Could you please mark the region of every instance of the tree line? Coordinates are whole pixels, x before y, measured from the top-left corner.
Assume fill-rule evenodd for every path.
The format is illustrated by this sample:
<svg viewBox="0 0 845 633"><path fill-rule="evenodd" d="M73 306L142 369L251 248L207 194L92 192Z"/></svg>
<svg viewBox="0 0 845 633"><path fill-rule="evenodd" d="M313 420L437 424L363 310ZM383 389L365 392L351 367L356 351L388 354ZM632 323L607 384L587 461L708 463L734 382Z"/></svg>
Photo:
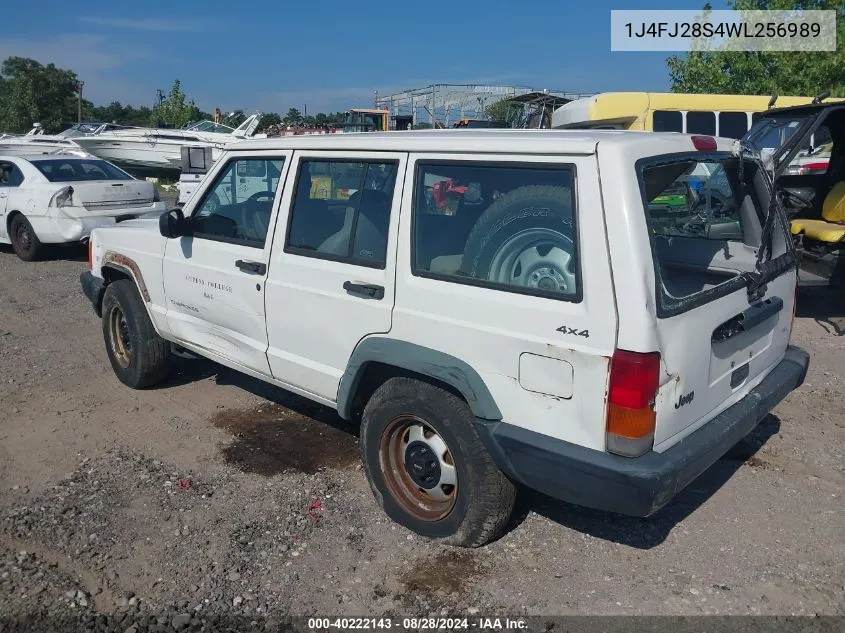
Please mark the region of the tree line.
<svg viewBox="0 0 845 633"><path fill-rule="evenodd" d="M57 133L77 122L80 111L79 89L83 89L75 72L51 64L44 65L36 60L14 56L6 59L0 66L0 133L22 133L28 131L38 121L48 133ZM155 106L135 106L114 101L105 106L97 105L86 99L81 99L81 114L83 120L115 123L128 126L155 127L171 126L179 128L192 121L213 120L213 115L200 109L183 91L179 80L175 80L167 94ZM328 127L341 124L345 119L345 113L341 112L303 116L297 108L290 108L284 116L271 112L263 114L259 131L275 126ZM235 111L231 117L227 117L221 122L237 126L245 116L243 111Z"/></svg>

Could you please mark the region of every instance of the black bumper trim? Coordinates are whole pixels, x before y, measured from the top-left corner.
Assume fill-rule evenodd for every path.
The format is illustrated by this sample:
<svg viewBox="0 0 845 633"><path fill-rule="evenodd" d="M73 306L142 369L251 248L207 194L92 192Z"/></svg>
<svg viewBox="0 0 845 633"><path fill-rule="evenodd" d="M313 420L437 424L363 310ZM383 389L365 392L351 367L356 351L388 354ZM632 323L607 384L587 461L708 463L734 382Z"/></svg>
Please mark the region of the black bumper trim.
<svg viewBox="0 0 845 633"><path fill-rule="evenodd" d="M92 304L94 310L98 317L102 316L101 312L103 295L105 290L105 284L103 279L96 277L89 271L85 271L80 274L80 281L83 292Z"/></svg>
<svg viewBox="0 0 845 633"><path fill-rule="evenodd" d="M515 481L557 499L584 506L634 516L645 517L655 513L749 433L775 406L804 381L809 363L809 355L802 349L790 345L783 360L744 398L662 453L652 451L638 458L629 458L589 449L503 422L476 419L476 427L489 451L501 469Z"/></svg>

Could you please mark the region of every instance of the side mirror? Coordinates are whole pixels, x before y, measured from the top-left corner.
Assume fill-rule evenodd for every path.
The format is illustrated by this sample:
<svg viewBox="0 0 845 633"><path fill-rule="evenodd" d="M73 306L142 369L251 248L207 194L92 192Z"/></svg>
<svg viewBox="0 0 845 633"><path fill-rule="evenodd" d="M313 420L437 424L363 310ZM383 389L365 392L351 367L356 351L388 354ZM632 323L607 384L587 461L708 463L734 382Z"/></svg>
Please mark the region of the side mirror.
<svg viewBox="0 0 845 633"><path fill-rule="evenodd" d="M159 221L160 232L163 237L170 239L180 237L186 234L186 221L181 209L176 208L167 211L161 214Z"/></svg>

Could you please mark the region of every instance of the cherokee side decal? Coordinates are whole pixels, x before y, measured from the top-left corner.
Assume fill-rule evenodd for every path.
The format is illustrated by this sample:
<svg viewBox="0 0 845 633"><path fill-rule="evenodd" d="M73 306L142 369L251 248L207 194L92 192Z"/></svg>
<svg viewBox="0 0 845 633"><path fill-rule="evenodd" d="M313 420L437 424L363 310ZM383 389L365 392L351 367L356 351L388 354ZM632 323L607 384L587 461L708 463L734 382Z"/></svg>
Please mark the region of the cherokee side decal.
<svg viewBox="0 0 845 633"><path fill-rule="evenodd" d="M186 304L182 302L172 299L170 299L171 304L184 309L191 311L195 313L200 313L199 309L194 306Z"/></svg>

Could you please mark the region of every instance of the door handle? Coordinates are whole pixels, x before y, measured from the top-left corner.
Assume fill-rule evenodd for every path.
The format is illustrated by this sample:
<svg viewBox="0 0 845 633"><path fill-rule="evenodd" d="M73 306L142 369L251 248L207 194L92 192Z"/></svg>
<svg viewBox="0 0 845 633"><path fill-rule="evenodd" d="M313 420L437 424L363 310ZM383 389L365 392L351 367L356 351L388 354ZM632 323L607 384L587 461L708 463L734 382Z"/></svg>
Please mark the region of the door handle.
<svg viewBox="0 0 845 633"><path fill-rule="evenodd" d="M380 300L384 298L385 290L383 286L377 285L363 284L347 281L343 283L343 288L350 294L356 294Z"/></svg>
<svg viewBox="0 0 845 633"><path fill-rule="evenodd" d="M751 305L748 309L728 320L716 328L711 337L711 342L719 342L724 341L742 332L750 330L781 311L783 307L783 300L776 295L770 298Z"/></svg>
<svg viewBox="0 0 845 633"><path fill-rule="evenodd" d="M258 262L239 260L235 262L236 267L245 272L262 275L266 273L266 264Z"/></svg>

